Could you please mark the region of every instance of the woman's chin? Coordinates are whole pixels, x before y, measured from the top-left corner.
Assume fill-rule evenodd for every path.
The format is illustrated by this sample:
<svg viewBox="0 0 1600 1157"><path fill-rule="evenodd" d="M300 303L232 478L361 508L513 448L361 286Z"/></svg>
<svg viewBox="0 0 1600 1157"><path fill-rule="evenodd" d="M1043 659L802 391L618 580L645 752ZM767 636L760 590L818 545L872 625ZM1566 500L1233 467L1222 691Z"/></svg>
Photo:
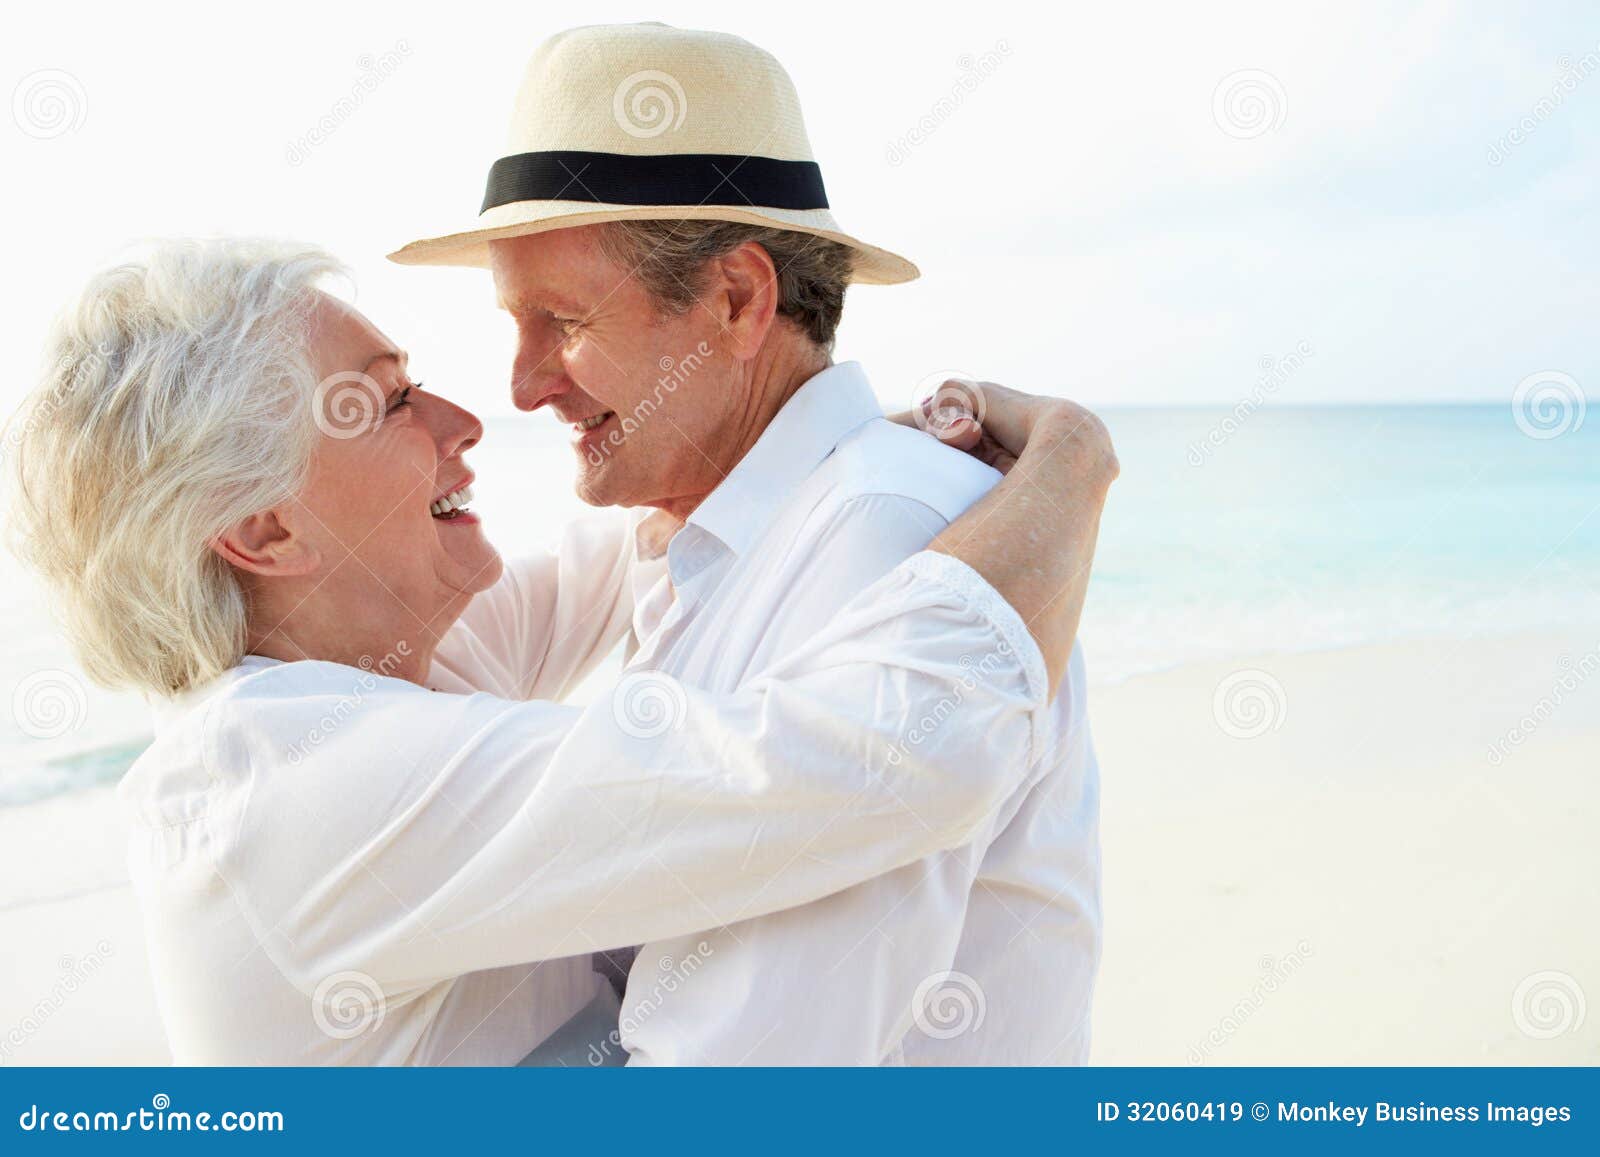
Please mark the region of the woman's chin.
<svg viewBox="0 0 1600 1157"><path fill-rule="evenodd" d="M461 612L472 597L493 586L502 576L504 564L500 554L484 534L481 524L474 515L468 522L465 516L450 520L435 519L439 553L435 565L444 588L452 592L452 603L459 602L459 606L451 606L448 611L453 617Z"/></svg>
<svg viewBox="0 0 1600 1157"><path fill-rule="evenodd" d="M467 579L461 588L473 596L493 586L502 576L504 565L502 558L496 549L479 533L479 548L468 558L452 552L453 561L467 571Z"/></svg>

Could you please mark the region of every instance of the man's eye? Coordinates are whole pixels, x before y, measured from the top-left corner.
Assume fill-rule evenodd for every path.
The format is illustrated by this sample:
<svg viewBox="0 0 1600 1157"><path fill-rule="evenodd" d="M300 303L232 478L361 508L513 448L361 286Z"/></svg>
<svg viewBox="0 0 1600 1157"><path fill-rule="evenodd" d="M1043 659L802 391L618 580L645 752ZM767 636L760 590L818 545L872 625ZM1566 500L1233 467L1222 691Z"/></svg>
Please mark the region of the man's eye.
<svg viewBox="0 0 1600 1157"><path fill-rule="evenodd" d="M408 386L400 390L393 398L390 404L390 409L394 410L408 404L408 398L413 389L420 389L422 384L418 383L414 386Z"/></svg>

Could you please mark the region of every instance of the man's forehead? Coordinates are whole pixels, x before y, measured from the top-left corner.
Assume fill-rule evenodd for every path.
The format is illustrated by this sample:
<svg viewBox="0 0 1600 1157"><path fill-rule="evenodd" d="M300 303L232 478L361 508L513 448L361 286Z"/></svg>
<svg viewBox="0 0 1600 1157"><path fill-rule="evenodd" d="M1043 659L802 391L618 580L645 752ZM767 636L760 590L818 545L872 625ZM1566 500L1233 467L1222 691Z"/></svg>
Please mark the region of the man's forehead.
<svg viewBox="0 0 1600 1157"><path fill-rule="evenodd" d="M508 285L496 278L496 297L499 308L514 313L524 313L542 311L565 313L579 312L587 308L579 303L577 299L542 281L527 279Z"/></svg>
<svg viewBox="0 0 1600 1157"><path fill-rule="evenodd" d="M551 311L570 312L587 308L585 299L593 296L596 280L602 278L603 261L584 228L572 228L490 242L491 260L498 307L515 312Z"/></svg>

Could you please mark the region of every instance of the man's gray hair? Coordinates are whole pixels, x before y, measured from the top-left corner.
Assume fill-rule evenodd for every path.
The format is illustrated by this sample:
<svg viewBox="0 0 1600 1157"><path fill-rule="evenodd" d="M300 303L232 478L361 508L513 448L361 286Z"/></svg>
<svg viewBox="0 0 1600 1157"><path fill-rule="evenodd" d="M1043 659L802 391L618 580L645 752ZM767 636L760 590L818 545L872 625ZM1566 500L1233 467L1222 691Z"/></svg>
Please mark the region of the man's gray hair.
<svg viewBox="0 0 1600 1157"><path fill-rule="evenodd" d="M341 269L335 259L318 249L269 241L235 239L159 242L148 254L97 274L59 318L49 340L44 377L8 426L4 442L12 479L10 534L17 554L39 572L63 612L64 624L87 673L101 683L172 694L203 682L240 662L246 646L248 606L238 577L209 544L238 521L286 501L302 488L317 434L311 406L316 384L307 340L318 280Z"/></svg>
<svg viewBox="0 0 1600 1157"><path fill-rule="evenodd" d="M714 220L646 220L609 222L601 227L600 248L607 257L631 271L663 311L681 314L691 308L705 287L709 262L750 241L760 244L774 260L779 296L777 312L791 321L817 346L831 351L853 265L853 250L842 244L804 232Z"/></svg>

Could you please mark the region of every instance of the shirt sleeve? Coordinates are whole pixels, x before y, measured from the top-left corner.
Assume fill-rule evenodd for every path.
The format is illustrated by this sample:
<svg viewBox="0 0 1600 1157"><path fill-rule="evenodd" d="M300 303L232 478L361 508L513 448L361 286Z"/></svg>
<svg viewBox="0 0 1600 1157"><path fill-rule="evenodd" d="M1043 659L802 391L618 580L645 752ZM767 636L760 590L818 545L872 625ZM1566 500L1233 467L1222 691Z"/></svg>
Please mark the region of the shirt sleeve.
<svg viewBox="0 0 1600 1157"><path fill-rule="evenodd" d="M207 762L214 778L243 776L207 820L215 863L263 945L292 981L308 989L336 971L360 971L393 998L460 973L646 942L802 904L966 839L1018 782L1046 708L1044 661L1021 619L975 572L948 556L921 553L854 600L803 648L735 694L706 694L654 673L632 674L587 708L425 692L412 684L378 678L332 663L287 664L256 677L270 682L212 704L207 721Z"/></svg>
<svg viewBox="0 0 1600 1157"><path fill-rule="evenodd" d="M618 644L630 631L634 591L642 575L654 575L664 564L635 557L635 531L639 518L631 511L607 511L571 521L565 528L558 548L510 560L500 581L477 597L447 635L434 656L434 682L448 690L491 689L508 698L564 699Z"/></svg>

